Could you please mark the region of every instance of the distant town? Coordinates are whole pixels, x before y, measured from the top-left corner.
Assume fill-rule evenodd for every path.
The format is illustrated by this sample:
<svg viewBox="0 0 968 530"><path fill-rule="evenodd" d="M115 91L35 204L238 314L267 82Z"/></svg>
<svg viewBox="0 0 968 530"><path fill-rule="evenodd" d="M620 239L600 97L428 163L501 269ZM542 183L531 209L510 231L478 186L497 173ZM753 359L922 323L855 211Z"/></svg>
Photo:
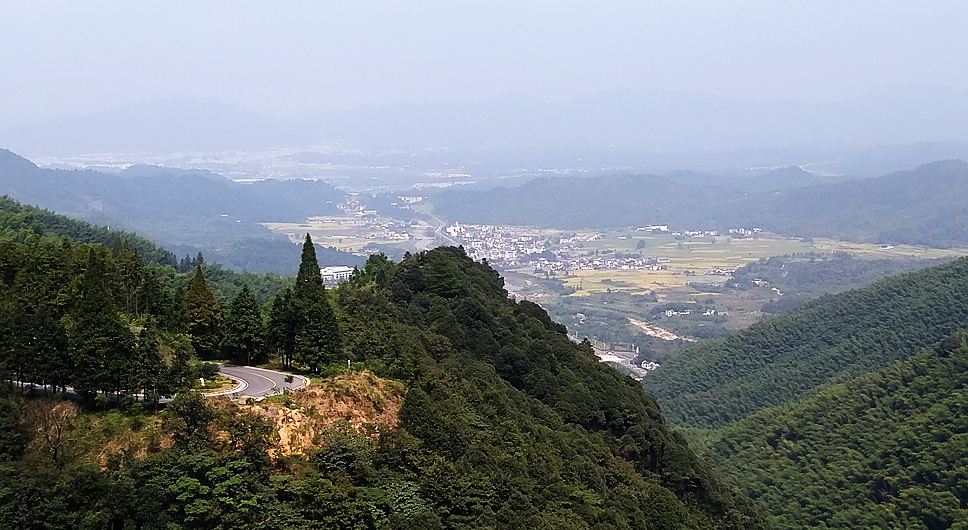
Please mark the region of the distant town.
<svg viewBox="0 0 968 530"><path fill-rule="evenodd" d="M447 227L445 231L452 238L460 243L471 257L479 261L485 261L497 267L510 268L532 266L539 272L565 273L576 270L660 270L665 269L664 260L655 256L642 256L631 254L614 254L611 249L587 250L583 244L606 239L605 234L568 234L561 236L548 236L528 235L522 227L479 225L464 225L456 223Z"/></svg>
<svg viewBox="0 0 968 530"><path fill-rule="evenodd" d="M458 222L447 226L444 231L452 239L462 245L471 257L500 268L534 267L536 273L563 274L579 270L646 270L653 271L666 270L669 259L657 256L640 254L644 246L638 248L639 253L624 253L608 248L588 248L590 243L606 240L606 235L602 233L569 233L550 235L536 235L534 230L521 227L463 224ZM674 237L702 238L719 236L719 231L699 230L671 231L667 225L649 225L635 228L631 231L653 234L668 234ZM729 231L731 235L740 237L760 233L760 228L736 228ZM716 267L706 273L710 275L729 276L734 272L732 268ZM618 239L628 239L627 235Z"/></svg>

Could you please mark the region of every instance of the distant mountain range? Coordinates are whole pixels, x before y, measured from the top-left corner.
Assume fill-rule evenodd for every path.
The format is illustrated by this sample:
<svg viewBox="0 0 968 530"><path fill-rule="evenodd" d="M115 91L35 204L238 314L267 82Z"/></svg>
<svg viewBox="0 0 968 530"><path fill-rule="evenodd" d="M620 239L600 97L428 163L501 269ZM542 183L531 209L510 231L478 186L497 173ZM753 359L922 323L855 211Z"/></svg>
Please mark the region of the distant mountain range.
<svg viewBox="0 0 968 530"><path fill-rule="evenodd" d="M134 223L146 222L152 223L181 218L249 224L273 221L303 221L310 215L323 215L338 211L336 205L345 195L322 181L295 180L237 183L208 171L186 171L160 167L136 166L117 174L88 171L74 171L43 169L9 151L0 150L0 194L6 194L20 201L39 205L62 213L84 217L99 217Z"/></svg>
<svg viewBox="0 0 968 530"><path fill-rule="evenodd" d="M309 216L335 213L344 193L321 181L297 180L238 183L211 172L199 170L181 170L150 166L134 166L118 174L89 171L44 169L9 151L0 149L0 193L19 201L99 224L135 232L158 241L178 254L202 251L210 258L220 258L223 264L252 271L290 273L291 263L298 263L298 246L272 234L259 223L265 222L303 222ZM363 258L332 249L323 257L326 264L360 265Z"/></svg>
<svg viewBox="0 0 968 530"><path fill-rule="evenodd" d="M636 153L658 157L673 157L685 152L702 156L711 152L753 149L778 149L808 151L858 150L872 146L929 142L967 143L968 92L920 89L916 91L887 91L840 103L747 102L694 93L653 90L594 93L559 102L547 102L525 95L507 95L483 101L460 103L401 103L289 118L270 117L216 100L182 97L129 104L111 110L79 115L0 131L0 144L30 155L105 152L147 152L202 151L306 145L338 141L350 146L375 151L437 147L486 153L496 150L506 154L520 150L567 150L574 156Z"/></svg>
<svg viewBox="0 0 968 530"><path fill-rule="evenodd" d="M900 243L946 247L968 244L968 211L963 202L968 193L968 163L958 160L928 163L915 169L867 179L820 179L796 168L778 170L756 177L731 179L684 173L661 175L616 175L593 178L544 178L532 180L517 188L445 191L431 198L440 217L470 223L528 225L563 228L620 228L665 223L684 229L727 229L737 227L759 227L769 231L801 237L836 237L849 240L889 244Z"/></svg>

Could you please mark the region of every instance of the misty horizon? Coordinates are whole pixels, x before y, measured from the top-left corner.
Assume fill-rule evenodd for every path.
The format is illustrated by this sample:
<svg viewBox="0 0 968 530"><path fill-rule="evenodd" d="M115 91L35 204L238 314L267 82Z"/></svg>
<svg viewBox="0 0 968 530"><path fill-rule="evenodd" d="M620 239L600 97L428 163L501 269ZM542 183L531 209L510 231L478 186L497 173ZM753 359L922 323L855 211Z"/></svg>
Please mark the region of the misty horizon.
<svg viewBox="0 0 968 530"><path fill-rule="evenodd" d="M184 95L199 98L213 98L266 115L287 117L401 103L484 101L507 94L524 94L551 103L611 90L660 90L684 93L697 92L740 101L786 101L827 103L863 97L882 88L909 85L968 90L967 56L960 23L968 14L968 6L958 2L885 6L874 1L781 5L761 0L731 4L701 1L671 5L631 2L592 5L541 2L462 5L433 1L409 5L381 2L358 5L316 5L285 8L254 3L211 4L167 3L163 5L111 3L77 5L52 3L8 5L0 29L6 44L0 50L7 81L0 89L0 124L13 125L106 110L125 104Z"/></svg>

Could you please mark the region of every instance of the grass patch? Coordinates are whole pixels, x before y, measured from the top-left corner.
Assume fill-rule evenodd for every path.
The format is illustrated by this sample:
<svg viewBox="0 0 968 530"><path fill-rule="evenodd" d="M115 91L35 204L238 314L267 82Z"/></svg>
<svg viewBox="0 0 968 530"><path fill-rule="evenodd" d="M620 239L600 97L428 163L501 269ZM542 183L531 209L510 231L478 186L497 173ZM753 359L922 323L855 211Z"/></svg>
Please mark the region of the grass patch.
<svg viewBox="0 0 968 530"><path fill-rule="evenodd" d="M238 384L236 380L221 374L219 374L214 378L205 378L204 382L197 380L195 381L194 388L202 392L213 392L233 389Z"/></svg>

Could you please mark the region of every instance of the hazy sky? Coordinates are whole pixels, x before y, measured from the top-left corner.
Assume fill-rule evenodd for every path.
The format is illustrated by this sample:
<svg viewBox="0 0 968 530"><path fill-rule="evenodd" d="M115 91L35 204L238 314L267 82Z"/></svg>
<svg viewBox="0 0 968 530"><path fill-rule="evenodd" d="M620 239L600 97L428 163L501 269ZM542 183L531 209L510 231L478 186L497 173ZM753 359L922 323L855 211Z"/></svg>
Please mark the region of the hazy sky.
<svg viewBox="0 0 968 530"><path fill-rule="evenodd" d="M679 1L579 2L557 1L307 1L301 2L235 1L0 1L0 125L110 108L135 101L183 95L216 98L268 114L288 115L402 101L464 101L484 99L512 92L553 100L614 88L685 89L744 99L783 99L821 101L854 97L879 87L912 84L968 89L968 2L962 1Z"/></svg>

